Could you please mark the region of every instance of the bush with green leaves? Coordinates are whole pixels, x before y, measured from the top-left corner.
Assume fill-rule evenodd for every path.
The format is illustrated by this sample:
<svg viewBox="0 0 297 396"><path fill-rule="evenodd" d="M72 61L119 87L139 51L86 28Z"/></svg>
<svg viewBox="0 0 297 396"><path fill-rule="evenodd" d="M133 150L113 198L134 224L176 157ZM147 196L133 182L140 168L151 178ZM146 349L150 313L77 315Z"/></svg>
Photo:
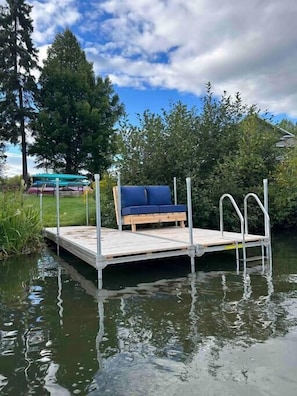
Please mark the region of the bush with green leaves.
<svg viewBox="0 0 297 396"><path fill-rule="evenodd" d="M259 117L259 109L255 106L243 105L239 92L235 97L228 96L226 92L219 98L212 93L211 84L207 84L202 108L199 110L195 108L189 109L180 102L171 105L170 110L164 110L159 114L154 114L147 110L139 117L137 127L126 121L120 124L118 139L118 153L116 166L121 172L123 184L167 184L172 187L173 177L177 177L179 203L187 203L185 179L191 176L193 216L194 226L204 228L219 228L219 200L223 194L228 193L232 195L242 210L245 195L250 192L256 193L263 201L263 179L268 179L270 188L270 212L273 226L288 221L292 224L296 216L296 188L291 176L295 164L293 154L286 170L287 176L285 183L290 194L284 193L281 182L284 169L280 157L285 154L286 149L280 149L277 144L283 133L264 119ZM254 231L263 229L263 216L257 205L252 202L249 208L249 219L255 226ZM224 224L232 229L238 228L239 221L233 208L227 202L224 209ZM284 127L289 128L288 122Z"/></svg>

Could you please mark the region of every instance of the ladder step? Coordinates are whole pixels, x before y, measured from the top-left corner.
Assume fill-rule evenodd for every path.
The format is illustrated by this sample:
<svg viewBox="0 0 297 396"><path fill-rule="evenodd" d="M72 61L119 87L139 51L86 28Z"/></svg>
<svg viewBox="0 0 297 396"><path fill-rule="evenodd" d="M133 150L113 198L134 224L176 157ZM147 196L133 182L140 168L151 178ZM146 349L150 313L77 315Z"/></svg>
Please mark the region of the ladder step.
<svg viewBox="0 0 297 396"><path fill-rule="evenodd" d="M258 261L262 261L262 259L267 260L267 257L265 256L254 256L246 258L246 262ZM243 259L240 259L240 261L243 261Z"/></svg>

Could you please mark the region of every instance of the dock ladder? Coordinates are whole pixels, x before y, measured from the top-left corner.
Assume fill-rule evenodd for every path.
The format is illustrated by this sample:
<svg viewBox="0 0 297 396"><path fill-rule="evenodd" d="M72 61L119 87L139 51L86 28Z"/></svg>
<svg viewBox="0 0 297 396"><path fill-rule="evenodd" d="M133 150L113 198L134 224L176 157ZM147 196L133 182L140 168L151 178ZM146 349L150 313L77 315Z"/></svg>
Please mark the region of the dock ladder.
<svg viewBox="0 0 297 396"><path fill-rule="evenodd" d="M270 230L270 218L267 209L268 205L267 194L267 180L264 180L264 195L265 207L262 203L258 196L254 193L249 193L245 196L244 201L244 217L242 214L237 204L232 195L228 194L223 194L220 199L219 203L220 219L220 231L223 238L224 236L223 204L224 198L229 198L237 214L240 221L241 232L242 238L242 246L243 256L242 260L244 265L244 271L246 271L246 267L247 261L251 261L262 260L263 268L265 259L269 261L270 268L272 263L271 237ZM246 237L248 236L248 200L253 197L256 202L261 210L264 216L264 225L265 233L264 237L260 238L257 245L253 244L249 245L246 241ZM256 256L247 258L246 251L247 247L254 247L257 246L261 246L261 256ZM239 272L239 245L236 241L236 254L237 272Z"/></svg>

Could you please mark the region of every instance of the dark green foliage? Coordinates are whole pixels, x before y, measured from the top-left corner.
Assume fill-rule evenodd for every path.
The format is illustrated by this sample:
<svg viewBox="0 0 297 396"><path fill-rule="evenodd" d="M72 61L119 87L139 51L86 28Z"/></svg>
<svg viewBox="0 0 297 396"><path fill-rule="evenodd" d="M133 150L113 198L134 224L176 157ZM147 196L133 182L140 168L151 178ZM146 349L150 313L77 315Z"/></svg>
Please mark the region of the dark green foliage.
<svg viewBox="0 0 297 396"><path fill-rule="evenodd" d="M238 152L231 156L226 157L225 161L219 166L215 178L215 183L218 189L217 196L223 193L230 192L239 204L241 210L243 211L243 200L245 195L250 192L256 193L263 202L263 179L268 179L270 184L278 163L278 151L276 144L278 139L273 129L269 128L264 124L254 115L246 118L240 125L239 147ZM263 216L261 211L257 205L251 205L249 212L250 224L254 225L254 231L263 225ZM249 199L251 203L256 202L252 199Z"/></svg>
<svg viewBox="0 0 297 396"><path fill-rule="evenodd" d="M180 177L187 175L191 175L195 161L196 140L197 140L195 133L199 120L195 109L189 110L180 101L176 104L172 105L170 111L163 110L161 115L157 115L153 114L148 111L144 112L143 117L138 116L140 125L137 127L130 125L127 121L121 124L119 139L119 149L118 166L122 174L123 183L149 183L153 184L168 183L172 183L173 176ZM189 157L189 153L194 154Z"/></svg>
<svg viewBox="0 0 297 396"><path fill-rule="evenodd" d="M293 123L292 121L284 119L279 123L279 127L280 127L285 130L296 135L297 133L297 122Z"/></svg>
<svg viewBox="0 0 297 396"><path fill-rule="evenodd" d="M285 150L285 153L282 157L277 166L270 189L271 195L271 206L273 209L273 214L272 212L274 222L280 227L285 228L297 228L297 146L291 147Z"/></svg>
<svg viewBox="0 0 297 396"><path fill-rule="evenodd" d="M57 35L53 44L50 48L40 78L39 112L37 120L31 125L36 140L30 149L30 153L36 155L40 167L46 166L65 173L77 173L83 169L91 174L103 172L111 163L115 148L115 136L114 125L123 112L123 108L118 97L114 92L109 78L95 78L92 65L87 60L76 38L69 29L62 33Z"/></svg>
<svg viewBox="0 0 297 396"><path fill-rule="evenodd" d="M0 138L13 144L18 144L20 137L21 143L23 166L23 178L26 183L28 179L27 168L27 157L26 124L34 117L35 111L34 97L37 88L33 74L34 70L38 68L37 61L37 52L32 43L31 36L33 31L32 22L30 17L31 7L23 0L6 0L6 5L0 7L0 49L1 53L0 62Z"/></svg>
<svg viewBox="0 0 297 396"><path fill-rule="evenodd" d="M221 98L215 98L211 90L211 85L207 83L207 88L203 103L203 107L200 113L194 108L190 110L180 102L172 105L169 111L164 110L160 116L146 111L139 118L139 126L135 127L126 122L122 124L119 139L118 167L122 176L122 184L156 184L165 183L172 186L174 176L178 179L179 202L186 202L186 177L192 177L192 197L194 224L200 227L219 228L219 200L223 193L232 194L242 210L244 196L249 192L254 192L263 198L263 179L267 178L271 180L278 163L277 158L279 154L276 144L280 136L271 125L257 117L257 108L244 106L238 93L234 99L224 93ZM227 227L239 227L239 221L230 205L226 202L225 215L225 223ZM249 216L254 218L256 226L263 223L261 212L251 207Z"/></svg>
<svg viewBox="0 0 297 396"><path fill-rule="evenodd" d="M116 180L114 176L107 173L103 175L100 181L100 194L101 216L101 222L103 227L117 228L115 211L112 188L116 185ZM95 193L94 198L95 200Z"/></svg>
<svg viewBox="0 0 297 396"><path fill-rule="evenodd" d="M2 172L3 172L6 160L5 149L5 145L4 143L0 141L0 177L2 176Z"/></svg>
<svg viewBox="0 0 297 396"><path fill-rule="evenodd" d="M277 130L279 135L279 143L283 146L278 153L278 159L274 173L271 175L269 191L270 191L270 213L273 223L279 228L284 228L297 229L297 151L296 146L297 140L296 136L297 130L297 124L285 119L278 124ZM285 140L282 136L286 136Z"/></svg>

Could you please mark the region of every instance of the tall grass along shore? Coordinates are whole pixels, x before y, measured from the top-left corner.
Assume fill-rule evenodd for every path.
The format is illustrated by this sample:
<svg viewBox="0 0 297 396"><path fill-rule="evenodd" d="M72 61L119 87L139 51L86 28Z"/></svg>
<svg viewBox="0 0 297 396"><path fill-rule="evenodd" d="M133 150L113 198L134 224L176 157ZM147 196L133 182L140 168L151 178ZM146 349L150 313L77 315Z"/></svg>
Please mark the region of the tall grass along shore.
<svg viewBox="0 0 297 396"><path fill-rule="evenodd" d="M0 204L1 208L0 217L0 259L11 255L28 254L39 249L42 243L42 225L40 221L39 210L31 205L26 205L22 192L19 191L15 192L0 193Z"/></svg>

